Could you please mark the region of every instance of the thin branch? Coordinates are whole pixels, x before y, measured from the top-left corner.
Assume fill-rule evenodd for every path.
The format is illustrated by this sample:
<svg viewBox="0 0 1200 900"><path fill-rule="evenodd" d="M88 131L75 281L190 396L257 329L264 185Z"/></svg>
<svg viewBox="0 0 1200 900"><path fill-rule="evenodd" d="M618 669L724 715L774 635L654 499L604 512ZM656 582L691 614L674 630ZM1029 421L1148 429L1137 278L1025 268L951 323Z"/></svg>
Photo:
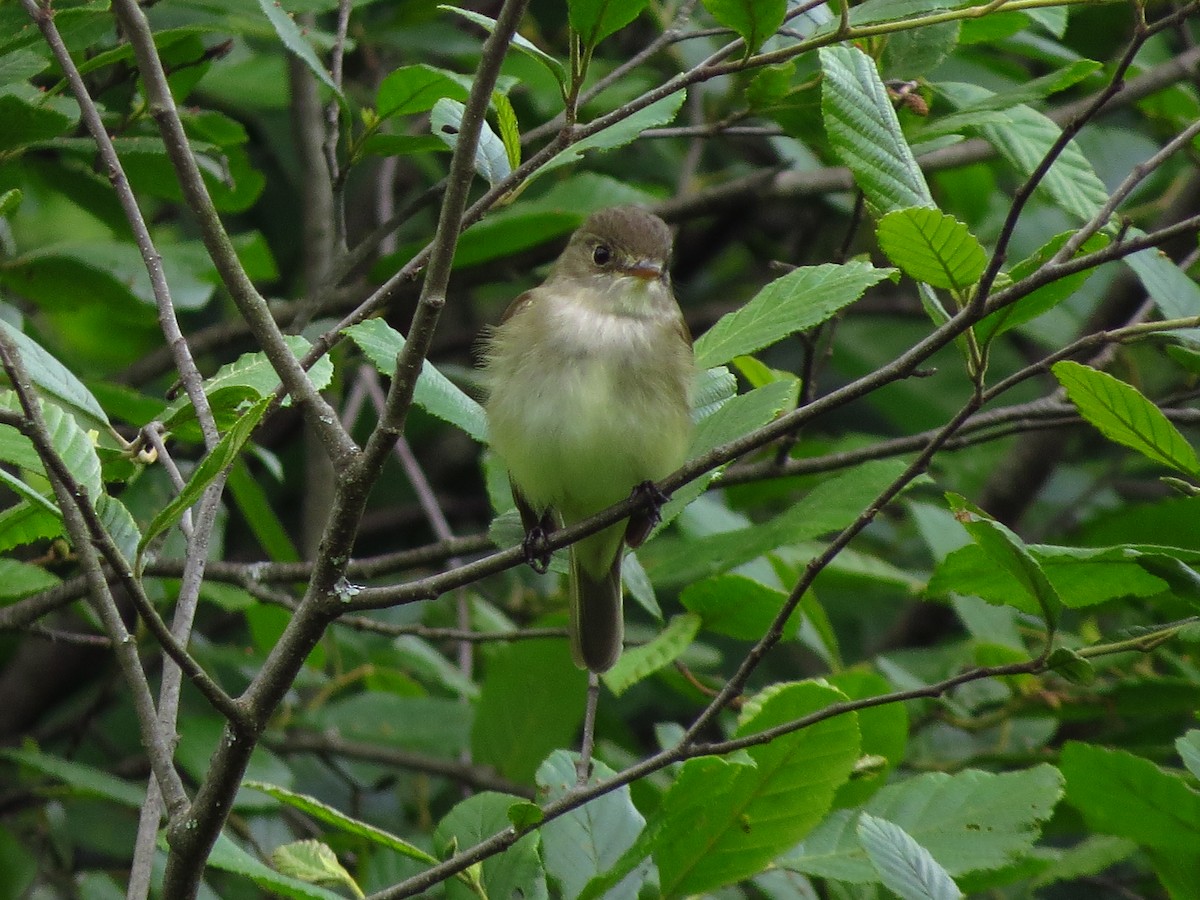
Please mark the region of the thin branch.
<svg viewBox="0 0 1200 900"><path fill-rule="evenodd" d="M114 597L103 574L98 553L92 542L94 534L83 512L91 506L86 490L73 480L52 444L40 404L18 350L8 334L0 329L0 359L29 426L25 432L33 443L52 485L63 520L89 584L89 597L115 649L118 662L131 695L142 739L172 816L180 815L187 808L188 800L181 780L172 763L173 746L159 727L153 697L133 639L125 627Z"/></svg>
<svg viewBox="0 0 1200 900"><path fill-rule="evenodd" d="M479 790L498 791L532 799L536 792L527 786L518 784L502 777L488 767L477 765L465 765L455 761L390 746L386 747L346 739L334 734L318 734L292 731L280 738L267 738L264 742L274 751L285 754L310 753L376 763L390 768L405 769L445 777Z"/></svg>
<svg viewBox="0 0 1200 900"><path fill-rule="evenodd" d="M621 787L686 760L719 752L734 745L734 741L720 743L687 745L681 742L631 766L606 781L584 787L542 807L542 815L537 824L520 828L509 827L416 876L371 895L367 900L393 900L418 895L482 860L502 852L522 837L545 824ZM864 709L916 699L935 699L962 685L982 680L1024 674L1041 674L1049 670L1044 659L1037 658L1000 666L974 668L924 687L834 704L804 718L778 726L793 731ZM1197 619L1192 619L1166 626L1154 633L1134 639L1099 645L1078 652L1089 659L1123 652L1151 652ZM762 743L761 732L746 739Z"/></svg>
<svg viewBox="0 0 1200 900"><path fill-rule="evenodd" d="M218 430L202 384L203 380L196 366L175 314L175 309L158 252L107 129L80 73L54 22L54 16L48 0L40 7L36 0L21 0L22 6L37 25L61 69L80 108L82 118L99 151L101 161L131 229L150 280L160 326L186 393L193 406L206 445L210 450L219 440Z"/></svg>
<svg viewBox="0 0 1200 900"><path fill-rule="evenodd" d="M115 0L113 7L134 52L151 114L158 127L188 207L195 216L206 248L222 281L286 389L299 402L312 426L321 436L327 452L340 466L358 455L357 447L341 427L333 410L316 389L284 340L266 302L247 276L211 199L178 114L162 63L157 54L153 33L142 9L135 0Z"/></svg>

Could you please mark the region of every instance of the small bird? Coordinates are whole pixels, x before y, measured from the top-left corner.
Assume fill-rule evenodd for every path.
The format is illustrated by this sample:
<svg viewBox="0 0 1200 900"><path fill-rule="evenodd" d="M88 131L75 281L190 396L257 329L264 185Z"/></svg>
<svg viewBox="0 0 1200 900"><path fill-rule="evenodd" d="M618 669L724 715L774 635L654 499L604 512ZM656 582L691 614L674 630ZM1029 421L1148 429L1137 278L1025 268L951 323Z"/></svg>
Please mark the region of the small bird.
<svg viewBox="0 0 1200 900"><path fill-rule="evenodd" d="M691 434L690 395L695 366L691 337L671 288L668 264L672 240L668 226L656 216L635 206L607 208L592 214L574 234L543 284L518 296L486 339L484 357L487 415L491 446L508 469L514 497L526 531L526 550L533 565L537 534L576 523L628 497L636 489L652 491L659 505L663 499L652 485L683 464ZM625 543L636 548L646 537L658 518L657 505L570 546L570 644L576 664L597 674L610 668L621 654L623 634L621 560Z"/></svg>

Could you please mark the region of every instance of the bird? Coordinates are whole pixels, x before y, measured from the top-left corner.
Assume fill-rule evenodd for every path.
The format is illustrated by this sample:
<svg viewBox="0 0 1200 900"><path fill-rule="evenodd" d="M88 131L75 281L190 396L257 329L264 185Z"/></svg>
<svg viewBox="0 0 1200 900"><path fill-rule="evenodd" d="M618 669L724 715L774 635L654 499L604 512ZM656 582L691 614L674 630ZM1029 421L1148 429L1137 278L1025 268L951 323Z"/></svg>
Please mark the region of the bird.
<svg viewBox="0 0 1200 900"><path fill-rule="evenodd" d="M692 427L690 396L696 370L691 336L672 289L668 265L672 244L671 230L660 218L638 206L617 206L593 212L573 234L542 284L518 296L484 339L483 383L486 391L485 408L491 449L505 465L526 533L526 557L534 565L538 540L557 526L571 526L641 490L651 501L634 515L570 545L570 640L573 662L595 674L609 670L619 657L623 646L621 562L625 546L639 547L658 520L658 508L666 498L653 486L685 462Z"/></svg>

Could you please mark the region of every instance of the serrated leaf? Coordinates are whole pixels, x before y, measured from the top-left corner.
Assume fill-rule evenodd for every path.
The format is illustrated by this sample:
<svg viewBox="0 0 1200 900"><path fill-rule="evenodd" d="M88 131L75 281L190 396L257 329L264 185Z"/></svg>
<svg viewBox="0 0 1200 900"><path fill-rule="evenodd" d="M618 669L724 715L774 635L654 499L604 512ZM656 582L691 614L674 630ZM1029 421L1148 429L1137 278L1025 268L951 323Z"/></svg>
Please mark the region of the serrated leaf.
<svg viewBox="0 0 1200 900"><path fill-rule="evenodd" d="M81 426L106 433L109 425L108 417L94 396L70 370L32 339L7 322L0 319L0 327L14 344L35 387L42 396L65 409L77 418ZM0 383L7 383L7 379L0 372Z"/></svg>
<svg viewBox="0 0 1200 900"><path fill-rule="evenodd" d="M249 853L223 832L219 835L207 862L208 866L245 877L270 893L298 900L344 900L344 895L333 892L325 888L290 877L274 870Z"/></svg>
<svg viewBox="0 0 1200 900"><path fill-rule="evenodd" d="M262 792L300 811L345 833L356 836L420 862L432 865L439 862L434 856L410 843L380 828L349 816L308 795L296 792L280 786L258 781L248 780L243 782L243 786Z"/></svg>
<svg viewBox="0 0 1200 900"><path fill-rule="evenodd" d="M618 122L573 144L555 156L531 175L527 182L563 166L573 164L590 151L604 152L631 143L646 129L665 125L673 121L686 96L686 92L681 90L659 100Z"/></svg>
<svg viewBox="0 0 1200 900"><path fill-rule="evenodd" d="M622 855L632 847L645 826L645 820L633 804L628 784L618 788L542 826L542 853L547 873L559 883L564 900L575 900L591 880L611 872ZM540 797L552 803L569 794L576 786L575 754L556 749L538 769L536 777ZM652 865L645 861L636 865L605 893L606 900L636 900L639 889L648 879ZM616 773L602 762L593 759L589 784L611 779Z"/></svg>
<svg viewBox="0 0 1200 900"><path fill-rule="evenodd" d="M891 261L913 279L963 296L968 289L979 281L987 262L987 253L965 224L935 208L915 207L890 212L881 219L877 227L877 237L881 248Z"/></svg>
<svg viewBox="0 0 1200 900"><path fill-rule="evenodd" d="M572 30L579 34L585 47L591 48L610 35L632 22L646 6L648 0L568 0L568 15Z"/></svg>
<svg viewBox="0 0 1200 900"><path fill-rule="evenodd" d="M234 462L271 404L271 397L265 397L246 411L196 467L188 481L178 495L154 516L137 546L137 556L139 560L150 542L176 523L187 509L196 503L206 488L217 478L219 474Z"/></svg>
<svg viewBox="0 0 1200 900"><path fill-rule="evenodd" d="M806 834L826 813L837 788L848 779L860 752L856 716L839 716L746 750L747 765L708 756L687 761L662 801L659 830L655 839L654 859L659 867L662 895L671 897L704 892L752 875ZM813 682L774 685L748 709L736 735L749 735L798 718L845 699L839 691Z"/></svg>
<svg viewBox="0 0 1200 900"><path fill-rule="evenodd" d="M434 107L439 99L448 98L459 101L466 101L469 91L469 84L464 84L462 79L454 73L424 64L399 67L391 73L380 83L376 100L376 110L380 118L426 112Z"/></svg>
<svg viewBox="0 0 1200 900"><path fill-rule="evenodd" d="M468 396L426 360L415 387L414 402L431 414L460 428L478 442L486 443L486 418L481 405ZM396 360L405 343L404 337L383 320L375 318L367 320L344 330L344 334L353 340L381 373L389 377L395 374Z"/></svg>
<svg viewBox="0 0 1200 900"><path fill-rule="evenodd" d="M1091 830L1127 838L1144 846L1175 853L1194 853L1200 839L1200 794L1188 786L1183 778L1163 770L1150 761L1128 752L1069 741L1062 750L1061 769L1066 778L1066 799L1080 812Z"/></svg>
<svg viewBox="0 0 1200 900"><path fill-rule="evenodd" d="M705 7L717 22L739 34L745 42L745 57L758 51L764 42L780 28L787 11L787 0L703 0Z"/></svg>
<svg viewBox="0 0 1200 900"><path fill-rule="evenodd" d="M226 429L238 420L248 401L252 402L273 393L280 384L280 379L265 352L257 351L243 354L232 362L223 366L212 376L203 382L204 393L208 397L219 428ZM159 418L169 430L178 431L194 427L195 412L186 394L182 394L161 413ZM308 379L318 391L327 387L333 377L333 363L326 354L308 370ZM308 340L298 335L285 335L284 340L298 359L304 356L312 346ZM283 400L286 407L290 402L290 397Z"/></svg>
<svg viewBox="0 0 1200 900"><path fill-rule="evenodd" d="M504 144L487 122L482 121L474 159L474 169L493 187L508 176L512 171ZM466 107L457 101L444 98L437 101L431 114L430 131L452 149L456 148Z"/></svg>
<svg viewBox="0 0 1200 900"><path fill-rule="evenodd" d="M539 48L527 39L518 34L514 34L512 40L512 47L526 54L546 67L561 85L567 83L565 67L555 58ZM490 33L494 32L496 23L494 19L474 11L448 5L439 5L437 9L458 15L482 27Z"/></svg>
<svg viewBox="0 0 1200 900"><path fill-rule="evenodd" d="M1029 176L1038 167L1061 133L1060 126L1043 114L1027 106L1018 104L1006 108L1007 123L985 125L979 129L981 135L1023 176ZM1108 200L1108 191L1077 144L1071 140L1039 183L1039 189L1045 191L1059 207L1081 221L1090 220ZM994 96L991 92L975 85L955 83L940 85L960 106L977 106Z"/></svg>
<svg viewBox="0 0 1200 900"><path fill-rule="evenodd" d="M288 50L305 64L316 77L330 89L343 106L347 105L345 98L300 28L281 4L280 0L258 0L258 4L270 22L277 35Z"/></svg>
<svg viewBox="0 0 1200 900"><path fill-rule="evenodd" d="M39 566L0 556L0 603L22 599L50 588L61 582L60 578Z"/></svg>
<svg viewBox="0 0 1200 900"><path fill-rule="evenodd" d="M479 886L473 897L544 899L548 896L545 875L538 852L540 837L536 831L522 837L502 853L487 858L468 876L477 879ZM522 798L493 792L481 792L457 804L438 824L433 837L440 851L470 847L511 826L507 813L514 804L524 802ZM469 896L464 892L456 896Z"/></svg>
<svg viewBox="0 0 1200 900"><path fill-rule="evenodd" d="M725 574L693 583L684 588L680 596L680 604L700 617L706 629L742 640L756 640L762 636L780 611L788 595L743 575ZM794 613L784 631L785 637L792 637L801 617Z"/></svg>
<svg viewBox="0 0 1200 900"><path fill-rule="evenodd" d="M695 613L672 616L664 629L649 643L626 650L616 664L601 677L605 684L618 697L630 687L669 665L688 648L698 632L701 620Z"/></svg>
<svg viewBox="0 0 1200 900"><path fill-rule="evenodd" d="M996 774L969 769L953 775L929 773L886 786L865 804L863 811L901 827L927 851L952 876L1001 868L1031 851L1040 834L1040 823L1048 819L1063 793L1063 777L1054 767L1044 764L1026 770ZM793 851L778 862L811 875L862 884L877 881L877 874L859 840L855 826L858 814L847 809L833 813Z"/></svg>
<svg viewBox="0 0 1200 900"><path fill-rule="evenodd" d="M822 116L830 142L838 156L851 170L868 203L881 215L896 209L934 205L926 181L903 135L894 109L873 60L856 48L844 44L819 49L823 81L821 100Z"/></svg>
<svg viewBox="0 0 1200 900"><path fill-rule="evenodd" d="M826 321L838 311L858 299L866 289L893 275L895 270L876 268L865 262L856 261L840 265L830 264L797 268L767 285L746 305L724 316L695 342L696 365L706 368L724 363L737 356L755 352L788 336Z"/></svg>
<svg viewBox="0 0 1200 900"><path fill-rule="evenodd" d="M307 839L279 846L271 854L272 865L282 874L307 882L317 884L326 883L345 884L351 887L356 897L364 896L349 872L343 867L330 847L315 839Z"/></svg>
<svg viewBox="0 0 1200 900"><path fill-rule="evenodd" d="M946 496L956 517L989 559L1015 579L1022 591L1033 602L1020 605L1013 597L1013 604L1027 611L1042 614L1050 624L1055 621L1062 602L1056 590L1024 543L1014 532L972 506L961 496L951 493Z"/></svg>
<svg viewBox="0 0 1200 900"><path fill-rule="evenodd" d="M1194 449L1162 412L1135 388L1107 374L1072 361L1060 361L1052 366L1052 371L1081 415L1109 439L1137 451L1152 460L1193 476L1200 475L1200 462Z"/></svg>
<svg viewBox="0 0 1200 900"><path fill-rule="evenodd" d="M869 858L879 874L883 885L904 900L957 900L963 896L949 875L924 848L900 827L886 820L862 813L857 826L858 837Z"/></svg>

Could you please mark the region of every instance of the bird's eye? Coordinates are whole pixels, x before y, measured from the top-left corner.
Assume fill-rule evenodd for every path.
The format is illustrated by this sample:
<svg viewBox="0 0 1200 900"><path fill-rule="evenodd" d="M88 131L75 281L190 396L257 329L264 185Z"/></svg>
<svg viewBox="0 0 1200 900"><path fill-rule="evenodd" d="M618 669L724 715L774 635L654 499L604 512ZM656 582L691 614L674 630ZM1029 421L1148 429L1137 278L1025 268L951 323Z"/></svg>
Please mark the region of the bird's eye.
<svg viewBox="0 0 1200 900"><path fill-rule="evenodd" d="M602 244L598 244L593 251L593 260L596 265L601 266L605 266L610 262L612 255L610 248Z"/></svg>

